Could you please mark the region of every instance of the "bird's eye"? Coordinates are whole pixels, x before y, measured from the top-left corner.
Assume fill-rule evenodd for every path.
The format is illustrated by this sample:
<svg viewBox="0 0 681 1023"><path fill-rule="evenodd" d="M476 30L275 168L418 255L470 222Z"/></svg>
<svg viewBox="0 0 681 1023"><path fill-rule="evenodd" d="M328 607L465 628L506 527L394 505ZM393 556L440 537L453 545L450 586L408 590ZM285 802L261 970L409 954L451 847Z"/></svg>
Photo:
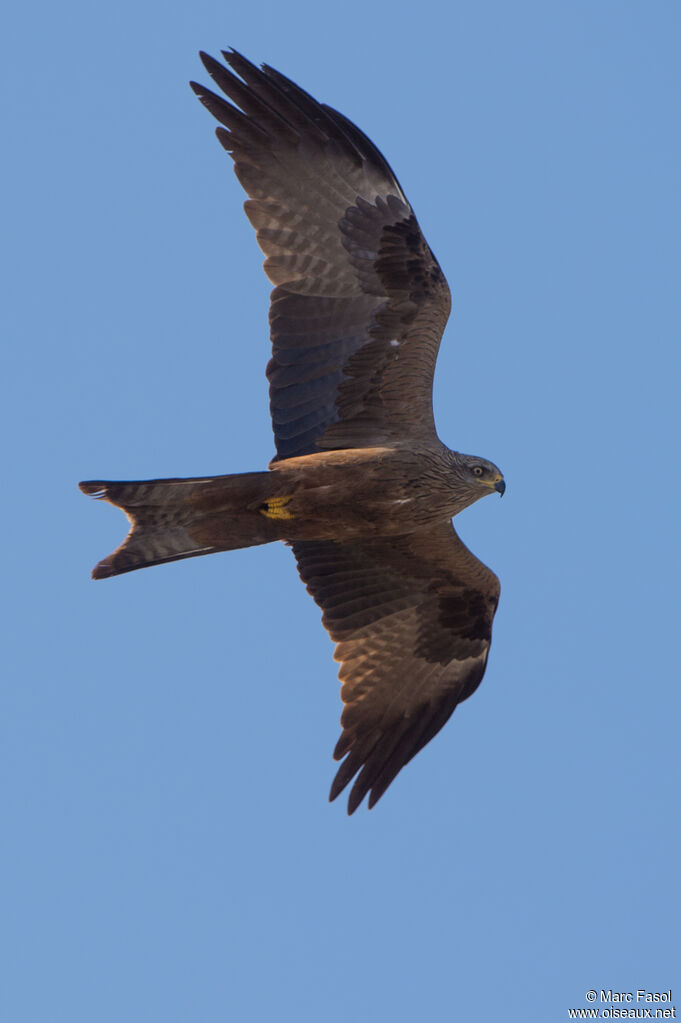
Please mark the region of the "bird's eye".
<svg viewBox="0 0 681 1023"><path fill-rule="evenodd" d="M484 471L483 467L477 465L472 468L472 472L474 476L479 477L483 475Z"/></svg>

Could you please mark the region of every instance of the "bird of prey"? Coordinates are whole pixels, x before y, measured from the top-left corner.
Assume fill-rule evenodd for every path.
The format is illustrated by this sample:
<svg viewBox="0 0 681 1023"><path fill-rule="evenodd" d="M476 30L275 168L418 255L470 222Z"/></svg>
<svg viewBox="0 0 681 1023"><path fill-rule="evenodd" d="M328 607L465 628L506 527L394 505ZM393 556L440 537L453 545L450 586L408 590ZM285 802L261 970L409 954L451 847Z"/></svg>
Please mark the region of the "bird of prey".
<svg viewBox="0 0 681 1023"><path fill-rule="evenodd" d="M436 357L451 305L449 287L393 171L375 145L342 114L315 99L272 67L257 67L232 49L223 53L226 66L201 53L206 71L227 99L194 82L191 89L220 124L216 136L233 159L236 175L249 197L244 206L265 256L264 269L273 285L269 314L272 354L267 371L276 454L266 471L206 478L80 483L81 490L123 509L132 524L126 541L92 570L96 579L185 558L283 540L293 549L302 581L323 612L322 620L334 643L344 706L334 759L342 761L329 794L332 801L354 778L347 809L352 814L368 793L371 809L406 763L436 735L459 704L475 691L485 672L499 590L499 579L468 550L453 528L452 517L485 495L506 490L502 472L489 460L452 451L438 439L433 418L432 387Z"/></svg>

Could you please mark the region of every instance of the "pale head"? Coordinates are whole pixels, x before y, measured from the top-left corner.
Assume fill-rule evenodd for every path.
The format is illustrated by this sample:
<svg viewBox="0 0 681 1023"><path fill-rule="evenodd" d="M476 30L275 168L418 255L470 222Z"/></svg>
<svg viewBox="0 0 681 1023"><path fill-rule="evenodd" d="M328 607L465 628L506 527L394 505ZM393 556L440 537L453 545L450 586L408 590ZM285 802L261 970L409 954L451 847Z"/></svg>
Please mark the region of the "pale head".
<svg viewBox="0 0 681 1023"><path fill-rule="evenodd" d="M452 470L455 477L455 486L462 500L462 507L466 507L482 497L495 492L503 496L506 486L502 472L495 464L484 458L455 452L453 456Z"/></svg>

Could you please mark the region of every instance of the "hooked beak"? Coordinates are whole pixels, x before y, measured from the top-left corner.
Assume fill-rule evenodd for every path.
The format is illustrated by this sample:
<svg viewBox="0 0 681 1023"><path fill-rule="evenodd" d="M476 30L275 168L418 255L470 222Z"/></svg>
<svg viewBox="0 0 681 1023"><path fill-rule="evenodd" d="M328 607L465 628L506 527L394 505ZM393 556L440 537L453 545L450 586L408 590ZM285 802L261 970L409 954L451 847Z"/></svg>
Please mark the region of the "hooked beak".
<svg viewBox="0 0 681 1023"><path fill-rule="evenodd" d="M505 492L506 486L504 479L501 478L495 482L494 486L494 490L502 496Z"/></svg>

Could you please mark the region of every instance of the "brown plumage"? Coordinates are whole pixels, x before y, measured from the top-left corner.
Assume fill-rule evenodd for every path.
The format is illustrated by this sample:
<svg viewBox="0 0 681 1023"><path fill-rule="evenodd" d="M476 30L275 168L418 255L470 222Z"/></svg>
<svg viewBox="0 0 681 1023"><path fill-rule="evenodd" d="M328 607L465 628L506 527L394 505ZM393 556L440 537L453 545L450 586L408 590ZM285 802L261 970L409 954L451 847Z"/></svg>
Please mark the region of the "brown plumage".
<svg viewBox="0 0 681 1023"><path fill-rule="evenodd" d="M450 518L485 494L506 489L500 470L490 461L448 450L437 438L432 412L432 384L437 353L450 308L449 288L398 182L383 156L358 128L267 65L259 69L233 50L223 54L228 68L202 53L205 68L230 102L194 82L191 87L222 126L216 130L249 197L244 206L266 256L265 271L274 285L270 307L272 357L267 368L276 453L267 471L198 479L81 483L81 489L123 508L133 525L123 545L93 569L96 579L164 562L280 540L292 546L303 581L323 612L323 623L336 644L343 698L342 733L333 755L342 762L330 791L333 800L354 777L348 808L352 813L368 793L371 808L403 766L439 731L459 703L472 694L484 674L499 591L498 579L461 543Z"/></svg>

